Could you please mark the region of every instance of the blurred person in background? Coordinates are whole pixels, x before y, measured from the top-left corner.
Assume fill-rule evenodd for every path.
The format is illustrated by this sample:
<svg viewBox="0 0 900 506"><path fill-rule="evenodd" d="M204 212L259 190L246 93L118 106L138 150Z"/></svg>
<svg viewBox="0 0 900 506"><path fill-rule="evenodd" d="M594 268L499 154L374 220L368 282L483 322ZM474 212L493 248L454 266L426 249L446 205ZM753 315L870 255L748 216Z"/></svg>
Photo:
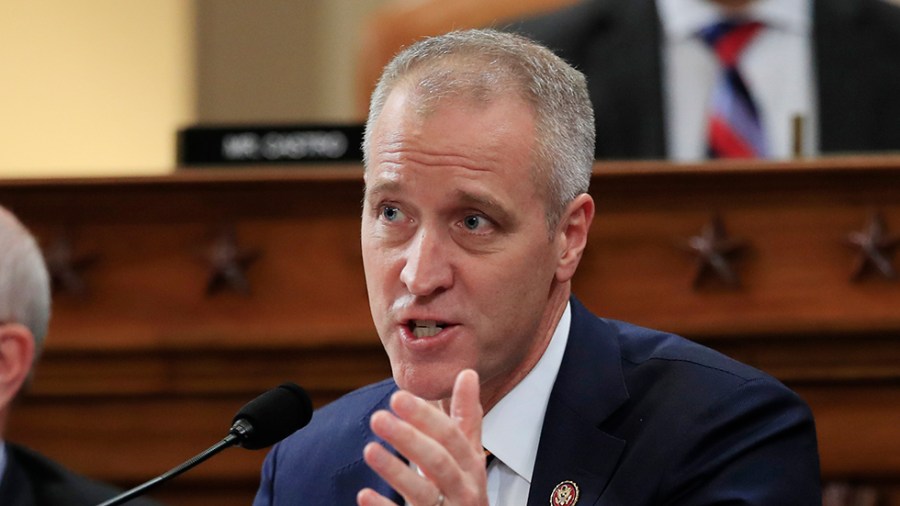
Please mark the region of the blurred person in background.
<svg viewBox="0 0 900 506"><path fill-rule="evenodd" d="M50 317L51 297L49 276L40 250L34 239L16 217L4 208L0 206L0 506L94 506L118 494L119 490L76 474L32 450L3 440L4 435L14 402L31 377L33 368L41 352ZM136 501L130 504L149 506L155 503L148 501Z"/></svg>
<svg viewBox="0 0 900 506"><path fill-rule="evenodd" d="M515 23L506 28L545 44L586 75L595 114L598 159L667 159L687 161L721 158L784 158L825 154L900 151L900 6L883 0L584 0L574 5ZM795 118L802 118L802 128L795 128Z"/></svg>

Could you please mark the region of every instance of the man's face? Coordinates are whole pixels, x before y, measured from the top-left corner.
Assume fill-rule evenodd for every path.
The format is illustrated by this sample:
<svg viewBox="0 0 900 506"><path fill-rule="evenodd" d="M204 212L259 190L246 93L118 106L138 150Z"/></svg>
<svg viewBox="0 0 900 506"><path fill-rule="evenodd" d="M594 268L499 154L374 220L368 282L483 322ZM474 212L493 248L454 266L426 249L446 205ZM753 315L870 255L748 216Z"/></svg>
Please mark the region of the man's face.
<svg viewBox="0 0 900 506"><path fill-rule="evenodd" d="M565 296L560 297L555 277L562 246L558 234L549 234L545 217L546 204L531 175L535 130L530 107L516 99L502 97L487 105L474 105L458 99L448 99L424 117L416 114L404 89L393 90L372 132L361 233L362 250L370 305L376 327L392 364L393 375L400 387L429 400L449 397L456 374L464 368L475 368L482 381L482 399L494 402L531 370L547 345Z"/></svg>

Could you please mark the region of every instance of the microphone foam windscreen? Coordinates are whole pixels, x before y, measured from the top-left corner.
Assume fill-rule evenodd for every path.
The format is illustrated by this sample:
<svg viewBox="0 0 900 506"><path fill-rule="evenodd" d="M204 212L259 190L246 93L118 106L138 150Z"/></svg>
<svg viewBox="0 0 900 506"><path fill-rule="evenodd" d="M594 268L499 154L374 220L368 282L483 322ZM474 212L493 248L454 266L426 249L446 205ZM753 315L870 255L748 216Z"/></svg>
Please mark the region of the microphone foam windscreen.
<svg viewBox="0 0 900 506"><path fill-rule="evenodd" d="M267 391L245 405L234 417L232 423L243 419L252 426L252 430L240 444L243 448L252 449L260 449L270 446L307 425L311 419L313 411L312 403L306 392L299 386L290 382L286 382L271 390Z"/></svg>

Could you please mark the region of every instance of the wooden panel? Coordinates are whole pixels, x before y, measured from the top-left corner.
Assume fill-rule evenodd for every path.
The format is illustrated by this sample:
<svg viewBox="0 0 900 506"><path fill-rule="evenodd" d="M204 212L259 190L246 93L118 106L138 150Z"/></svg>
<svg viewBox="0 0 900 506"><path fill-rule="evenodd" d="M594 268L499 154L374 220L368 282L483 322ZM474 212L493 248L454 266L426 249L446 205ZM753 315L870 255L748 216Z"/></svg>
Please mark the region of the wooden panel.
<svg viewBox="0 0 900 506"><path fill-rule="evenodd" d="M63 294L55 299L51 349L132 349L152 346L165 348L222 346L229 347L257 346L261 335L266 345L294 342L298 336L306 343L368 342L374 335L366 302L358 235L361 183L358 169L335 170L314 179L309 177L251 180L238 177L218 181L202 173L195 176L29 185L20 184L0 189L0 198L29 224L44 244L50 244L65 230L69 230L76 253L97 255L96 263L82 273L91 295L80 300ZM249 298L227 291L209 299L204 292L210 271L205 258L221 227L233 225L240 248L259 251L261 257L247 273L254 293Z"/></svg>
<svg viewBox="0 0 900 506"><path fill-rule="evenodd" d="M845 478L867 476L897 478L900 474L900 438L897 433L900 420L900 384L847 385L833 385L797 388L798 392L810 403L816 417L817 433L821 443L820 452L823 474L831 478Z"/></svg>
<svg viewBox="0 0 900 506"><path fill-rule="evenodd" d="M288 378L305 386L319 406L354 388L388 376L390 369L370 320L361 263L358 231L362 182L359 166L333 166L284 170L180 172L167 177L0 182L0 202L14 210L47 246L67 230L76 255L96 258L81 274L89 292L83 297L57 292L49 342L31 392L22 399L12 420L11 436L87 474L127 486L149 479L201 451L222 437L235 410L256 395ZM887 506L900 504L900 287L900 283L869 275L858 282L850 282L855 253L843 243L847 233L862 229L871 210L880 208L890 230L900 234L900 157L829 159L790 163L728 163L693 166L643 162L597 165L592 188L599 208L583 263L575 281L575 292L597 313L683 334L776 375L808 400L816 415L824 478L877 488ZM247 504L253 496L263 453L233 449L164 486L155 496L174 504ZM693 289L694 261L681 245L700 231L715 212L721 216L729 233L751 246L734 265L743 283L737 290L711 279ZM246 273L252 291L247 296L227 290L207 296L210 269L206 257L217 232L232 226L240 249L261 253Z"/></svg>
<svg viewBox="0 0 900 506"><path fill-rule="evenodd" d="M857 284L849 282L855 253L842 242L848 233L864 228L870 208L880 208L893 231L900 231L900 173L892 170L856 170L851 166L829 166L827 170L799 170L799 166L784 165L756 171L724 168L718 172L700 171L646 175L616 172L595 177L592 191L598 203L598 211L585 259L576 278L575 289L591 307L603 314L695 336L862 331L900 328L898 284L873 278ZM730 235L749 242L749 251L734 264L744 284L740 290L722 289L721 283L707 283L699 290L691 290L695 261L681 246L690 237L699 233L715 211L720 214Z"/></svg>
<svg viewBox="0 0 900 506"><path fill-rule="evenodd" d="M348 391L391 375L389 364L380 346L367 347L343 347L276 349L255 352L214 349L159 352L48 352L39 367L36 383L16 408L11 428L12 439L26 443L85 474L129 488L164 472L213 445L226 434L232 418L244 403L266 390L288 379L304 386L317 408ZM259 468L266 452L230 449L165 485L152 495L171 504L250 504L258 483Z"/></svg>

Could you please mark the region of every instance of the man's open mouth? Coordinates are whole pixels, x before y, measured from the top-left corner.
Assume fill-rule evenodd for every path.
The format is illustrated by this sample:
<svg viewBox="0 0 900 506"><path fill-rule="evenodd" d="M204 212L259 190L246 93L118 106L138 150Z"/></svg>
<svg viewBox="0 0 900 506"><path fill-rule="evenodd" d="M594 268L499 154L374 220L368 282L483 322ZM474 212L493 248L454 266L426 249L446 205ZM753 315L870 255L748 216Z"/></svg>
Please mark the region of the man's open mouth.
<svg viewBox="0 0 900 506"><path fill-rule="evenodd" d="M406 324L412 333L417 338L421 338L432 337L439 333L443 329L447 327L446 323L435 321L437 320L411 320Z"/></svg>

